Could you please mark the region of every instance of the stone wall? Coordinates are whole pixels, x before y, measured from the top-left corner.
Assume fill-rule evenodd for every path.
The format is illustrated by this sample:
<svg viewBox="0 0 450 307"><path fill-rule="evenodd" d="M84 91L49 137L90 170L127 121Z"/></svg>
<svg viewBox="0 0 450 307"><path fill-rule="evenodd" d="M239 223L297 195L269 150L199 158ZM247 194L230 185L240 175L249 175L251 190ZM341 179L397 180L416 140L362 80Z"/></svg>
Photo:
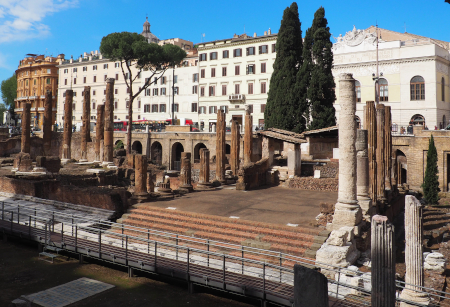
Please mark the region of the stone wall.
<svg viewBox="0 0 450 307"><path fill-rule="evenodd" d="M323 165L315 165L313 166L313 170L320 170L320 177L323 178L336 178L338 177L339 167L339 163L337 162L329 162Z"/></svg>
<svg viewBox="0 0 450 307"><path fill-rule="evenodd" d="M306 190L327 191L331 191L338 192L338 179L334 178L323 178L303 177L296 177L289 180L288 188L294 188Z"/></svg>
<svg viewBox="0 0 450 307"><path fill-rule="evenodd" d="M259 187L263 186L267 184L267 176L268 176L267 172L270 167L268 158L264 158L255 163L252 163L241 168L238 173L238 181L236 185L236 190L246 190L255 189Z"/></svg>
<svg viewBox="0 0 450 307"><path fill-rule="evenodd" d="M319 138L307 137L307 140L309 144L309 155L310 155L312 159L329 159L333 158L333 148L338 148L338 138Z"/></svg>

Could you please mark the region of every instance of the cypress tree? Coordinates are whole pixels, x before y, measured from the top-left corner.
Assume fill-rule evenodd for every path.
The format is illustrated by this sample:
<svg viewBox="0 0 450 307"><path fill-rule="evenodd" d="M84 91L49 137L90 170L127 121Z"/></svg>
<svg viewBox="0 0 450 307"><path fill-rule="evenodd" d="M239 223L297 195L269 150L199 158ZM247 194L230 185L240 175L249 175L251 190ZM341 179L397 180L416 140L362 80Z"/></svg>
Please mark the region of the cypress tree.
<svg viewBox="0 0 450 307"><path fill-rule="evenodd" d="M313 26L311 27L312 45L310 41L307 48L311 48L312 64L310 80L307 92L307 99L309 106L311 122L308 129L318 129L336 125L335 116L335 110L333 104L336 99L335 92L335 84L331 69L332 69L333 55L331 50L332 46L330 39L331 36L325 15L325 9L321 6L314 15Z"/></svg>
<svg viewBox="0 0 450 307"><path fill-rule="evenodd" d="M302 64L302 47L301 24L299 18L297 3L293 2L290 7L286 8L284 11L277 39L276 48L276 58L273 66L274 70L270 82L270 87L264 116L265 118L265 127L270 128L272 127L291 131L298 130L301 126L302 116L297 104L298 104L300 94L295 90L296 76L299 68Z"/></svg>
<svg viewBox="0 0 450 307"><path fill-rule="evenodd" d="M438 160L436 148L434 142L432 134L429 142L429 146L427 154L427 162L425 176L424 181L422 185L425 199L427 203L433 205L437 205L439 199L438 192L440 191L438 179L438 173L437 160Z"/></svg>

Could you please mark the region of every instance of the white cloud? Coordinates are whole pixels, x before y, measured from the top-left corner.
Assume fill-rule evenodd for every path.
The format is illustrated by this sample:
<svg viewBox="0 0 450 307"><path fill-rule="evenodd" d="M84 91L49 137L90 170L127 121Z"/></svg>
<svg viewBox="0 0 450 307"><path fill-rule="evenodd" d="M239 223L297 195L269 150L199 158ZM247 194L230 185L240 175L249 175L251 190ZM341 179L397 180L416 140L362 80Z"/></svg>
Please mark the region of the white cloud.
<svg viewBox="0 0 450 307"><path fill-rule="evenodd" d="M21 41L38 37L42 38L50 34L49 26L42 22L44 18L49 15L62 10L76 6L79 0L0 0L0 43L15 41Z"/></svg>

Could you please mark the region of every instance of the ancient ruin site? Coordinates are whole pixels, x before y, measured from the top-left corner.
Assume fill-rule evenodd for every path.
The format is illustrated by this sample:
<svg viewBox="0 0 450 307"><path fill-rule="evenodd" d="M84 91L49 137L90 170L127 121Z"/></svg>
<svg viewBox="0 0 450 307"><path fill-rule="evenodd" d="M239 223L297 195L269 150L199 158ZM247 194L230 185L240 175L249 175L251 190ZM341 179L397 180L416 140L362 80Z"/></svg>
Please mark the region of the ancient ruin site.
<svg viewBox="0 0 450 307"><path fill-rule="evenodd" d="M420 190L424 169L423 153L427 148L431 133L416 125L412 135L396 135L391 132L391 107L366 101L364 126L361 130L354 119L356 109L355 82L351 74L340 74L339 81L341 108L338 126L305 132L301 134L275 129L253 131L251 112L245 114L245 128L233 120L227 132L224 111L218 110L215 132L191 132L189 126L170 126L163 132L132 132L132 153L125 152L126 133L114 131L114 79L106 79L106 104L97 108L97 122L92 132L90 128L90 86L84 88L83 118L87 119L80 132L72 132L72 90L66 90L64 130L57 133L51 123L51 90L46 94L44 130L30 137L30 105L23 107L22 134L10 137L4 130L0 144L0 187L2 248L7 256L1 260L8 268L3 274L15 274L9 268L17 266L13 260L32 253L35 259L48 261L26 265L28 272L42 271L47 291L59 294L54 297L36 287L36 274L18 272L36 293L5 285L8 290L0 299L0 304L52 306L54 300L75 305L121 306L123 300L111 295L115 278L125 278L130 287L145 287L149 292L166 286L167 296L182 294L183 299L195 301L197 305L234 306L258 305L271 306L449 306L448 272L449 246L449 210L445 192L441 193L440 207L425 205ZM447 155L449 132L434 131L439 156ZM446 159L439 166L439 183L442 191L446 191L448 168ZM86 296L63 295L77 287L87 287ZM66 276L81 272L82 279L57 278L59 269ZM4 281L13 280L11 275L4 275ZM35 248L19 246L19 241ZM144 294L134 294L142 300Z"/></svg>

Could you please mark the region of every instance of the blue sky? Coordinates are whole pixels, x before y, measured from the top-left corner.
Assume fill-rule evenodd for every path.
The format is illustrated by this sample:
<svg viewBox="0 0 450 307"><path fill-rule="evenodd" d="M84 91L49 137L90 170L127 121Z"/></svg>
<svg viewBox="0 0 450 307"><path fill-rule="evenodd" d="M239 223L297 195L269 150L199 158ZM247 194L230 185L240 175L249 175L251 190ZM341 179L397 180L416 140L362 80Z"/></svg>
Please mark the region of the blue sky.
<svg viewBox="0 0 450 307"><path fill-rule="evenodd" d="M251 1L184 1L98 0L0 0L0 82L13 74L20 60L28 53L55 55L64 53L66 58L77 57L84 52L98 50L102 37L113 32L127 31L140 33L147 14L151 25L151 31L161 39L178 37L195 43L232 37L234 33L241 34L245 32L251 36L255 31L259 35L270 28L277 34L284 9L293 2L284 0L272 1L267 0ZM450 42L450 5L441 0L384 1L323 0L321 1L298 1L299 13L303 35L312 22L314 12L322 5L325 9L331 33L336 37L352 29L354 24L358 29L364 29L378 22L379 27L400 32L407 32Z"/></svg>

